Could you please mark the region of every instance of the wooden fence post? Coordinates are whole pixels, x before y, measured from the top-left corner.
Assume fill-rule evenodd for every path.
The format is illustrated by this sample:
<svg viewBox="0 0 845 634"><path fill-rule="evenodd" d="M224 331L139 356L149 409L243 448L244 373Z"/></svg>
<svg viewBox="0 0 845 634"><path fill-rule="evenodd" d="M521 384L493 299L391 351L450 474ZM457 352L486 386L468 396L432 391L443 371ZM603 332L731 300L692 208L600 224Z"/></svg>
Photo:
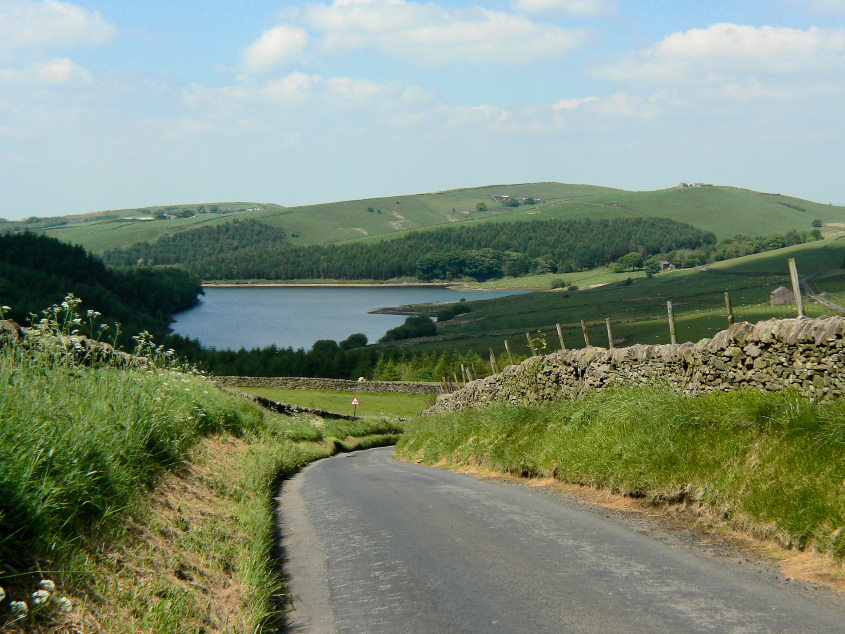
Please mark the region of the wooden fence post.
<svg viewBox="0 0 845 634"><path fill-rule="evenodd" d="M460 365L461 369L461 373L462 385L466 385L466 369L463 363Z"/></svg>
<svg viewBox="0 0 845 634"><path fill-rule="evenodd" d="M492 348L489 349L490 354L491 372L493 374L497 374L498 370L497 366L496 359L494 352Z"/></svg>
<svg viewBox="0 0 845 634"><path fill-rule="evenodd" d="M508 340L506 338L504 341L505 349L509 359L510 365L513 365L514 363Z"/></svg>
<svg viewBox="0 0 845 634"><path fill-rule="evenodd" d="M801 292L800 283L796 263L794 258L789 258L788 261L790 273L798 316L799 318L803 318L806 316L804 311L803 298Z"/></svg>
<svg viewBox="0 0 845 634"><path fill-rule="evenodd" d="M585 321L582 319L580 321L582 329L584 339L586 347L590 347L590 342L588 333Z"/></svg>
<svg viewBox="0 0 845 634"><path fill-rule="evenodd" d="M529 332L525 333L529 350L531 354L531 356L536 356L536 355L532 342Z"/></svg>
<svg viewBox="0 0 845 634"><path fill-rule="evenodd" d="M727 313L727 319L729 327L734 324L734 316L732 310L732 306L731 301L730 294L727 290L724 294Z"/></svg>
<svg viewBox="0 0 845 634"><path fill-rule="evenodd" d="M457 375L454 371L453 373L453 377L455 385L457 389L460 389L461 385L461 384L458 380Z"/></svg>
<svg viewBox="0 0 845 634"><path fill-rule="evenodd" d="M556 328L560 343L560 347L561 351L565 351L565 347L564 338L562 332L561 324L560 323L556 323Z"/></svg>
<svg viewBox="0 0 845 634"><path fill-rule="evenodd" d="M608 349L612 349L614 347L613 338L612 328L610 318L606 318L606 324L608 340Z"/></svg>
<svg viewBox="0 0 845 634"><path fill-rule="evenodd" d="M443 389L444 393L451 393L451 389L447 380L446 376L442 376L442 381Z"/></svg>
<svg viewBox="0 0 845 634"><path fill-rule="evenodd" d="M673 306L671 300L667 300L667 307L669 323L670 333L670 341L673 345L677 343L676 330L674 314Z"/></svg>

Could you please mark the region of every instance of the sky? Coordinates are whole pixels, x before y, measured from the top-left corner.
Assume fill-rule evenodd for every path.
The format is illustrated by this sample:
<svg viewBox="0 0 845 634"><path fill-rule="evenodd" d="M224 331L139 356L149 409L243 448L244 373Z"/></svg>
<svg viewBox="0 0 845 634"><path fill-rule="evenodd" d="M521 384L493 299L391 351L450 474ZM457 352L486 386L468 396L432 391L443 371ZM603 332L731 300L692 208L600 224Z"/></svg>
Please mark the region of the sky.
<svg viewBox="0 0 845 634"><path fill-rule="evenodd" d="M504 183L555 181L647 190L698 181L798 196L825 203L845 204L845 0L500 0L496 1L332 0L272 2L93 0L80 2L0 0L0 217L12 219L164 204L249 201L294 205Z"/></svg>

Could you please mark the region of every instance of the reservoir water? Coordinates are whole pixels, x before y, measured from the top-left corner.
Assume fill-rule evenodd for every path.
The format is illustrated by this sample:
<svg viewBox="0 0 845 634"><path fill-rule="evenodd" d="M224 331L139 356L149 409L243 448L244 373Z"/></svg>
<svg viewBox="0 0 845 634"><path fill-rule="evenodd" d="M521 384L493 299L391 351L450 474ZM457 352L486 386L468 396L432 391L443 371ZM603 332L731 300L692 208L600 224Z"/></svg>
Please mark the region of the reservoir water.
<svg viewBox="0 0 845 634"><path fill-rule="evenodd" d="M309 349L319 339L343 340L351 334L360 332L367 335L369 342L374 342L389 329L404 323L405 315L370 314L373 310L401 305L438 302L454 302L464 298L468 300L488 299L523 292L511 290L493 291L457 291L439 287L423 286L396 287L206 287L198 305L176 314L171 327L175 333L197 339L205 346L235 350L271 346Z"/></svg>

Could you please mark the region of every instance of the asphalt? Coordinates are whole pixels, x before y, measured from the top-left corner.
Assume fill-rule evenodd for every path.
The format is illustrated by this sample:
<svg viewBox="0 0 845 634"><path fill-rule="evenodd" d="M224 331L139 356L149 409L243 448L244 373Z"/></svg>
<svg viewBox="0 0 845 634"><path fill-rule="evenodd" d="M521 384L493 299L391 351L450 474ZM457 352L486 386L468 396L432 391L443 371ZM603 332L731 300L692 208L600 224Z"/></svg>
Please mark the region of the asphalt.
<svg viewBox="0 0 845 634"><path fill-rule="evenodd" d="M293 598L288 630L299 632L777 632L845 632L845 601L822 601L793 591L752 570L744 570L693 551L675 548L562 497L532 489L392 460L390 447L342 455L312 464L286 483L278 499L284 566Z"/></svg>

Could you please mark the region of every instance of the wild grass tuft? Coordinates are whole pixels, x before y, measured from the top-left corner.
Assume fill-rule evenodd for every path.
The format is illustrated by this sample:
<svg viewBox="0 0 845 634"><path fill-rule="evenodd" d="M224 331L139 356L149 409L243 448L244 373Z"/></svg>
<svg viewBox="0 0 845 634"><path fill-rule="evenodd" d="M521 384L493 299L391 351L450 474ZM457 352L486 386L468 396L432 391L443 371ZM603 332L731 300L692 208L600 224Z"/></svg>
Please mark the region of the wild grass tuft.
<svg viewBox="0 0 845 634"><path fill-rule="evenodd" d="M495 406L486 409L413 420L406 424L406 432L397 446L397 455L431 464L444 460L454 464L479 464L494 470L528 476L545 476L650 498L654 504L684 501L704 506L742 528L763 537L771 537L802 549L811 546L842 561L845 556L845 501L841 489L845 471L845 398L819 404L790 392L767 393L752 391L716 393L692 399L660 387L606 390L575 401L539 408Z"/></svg>

